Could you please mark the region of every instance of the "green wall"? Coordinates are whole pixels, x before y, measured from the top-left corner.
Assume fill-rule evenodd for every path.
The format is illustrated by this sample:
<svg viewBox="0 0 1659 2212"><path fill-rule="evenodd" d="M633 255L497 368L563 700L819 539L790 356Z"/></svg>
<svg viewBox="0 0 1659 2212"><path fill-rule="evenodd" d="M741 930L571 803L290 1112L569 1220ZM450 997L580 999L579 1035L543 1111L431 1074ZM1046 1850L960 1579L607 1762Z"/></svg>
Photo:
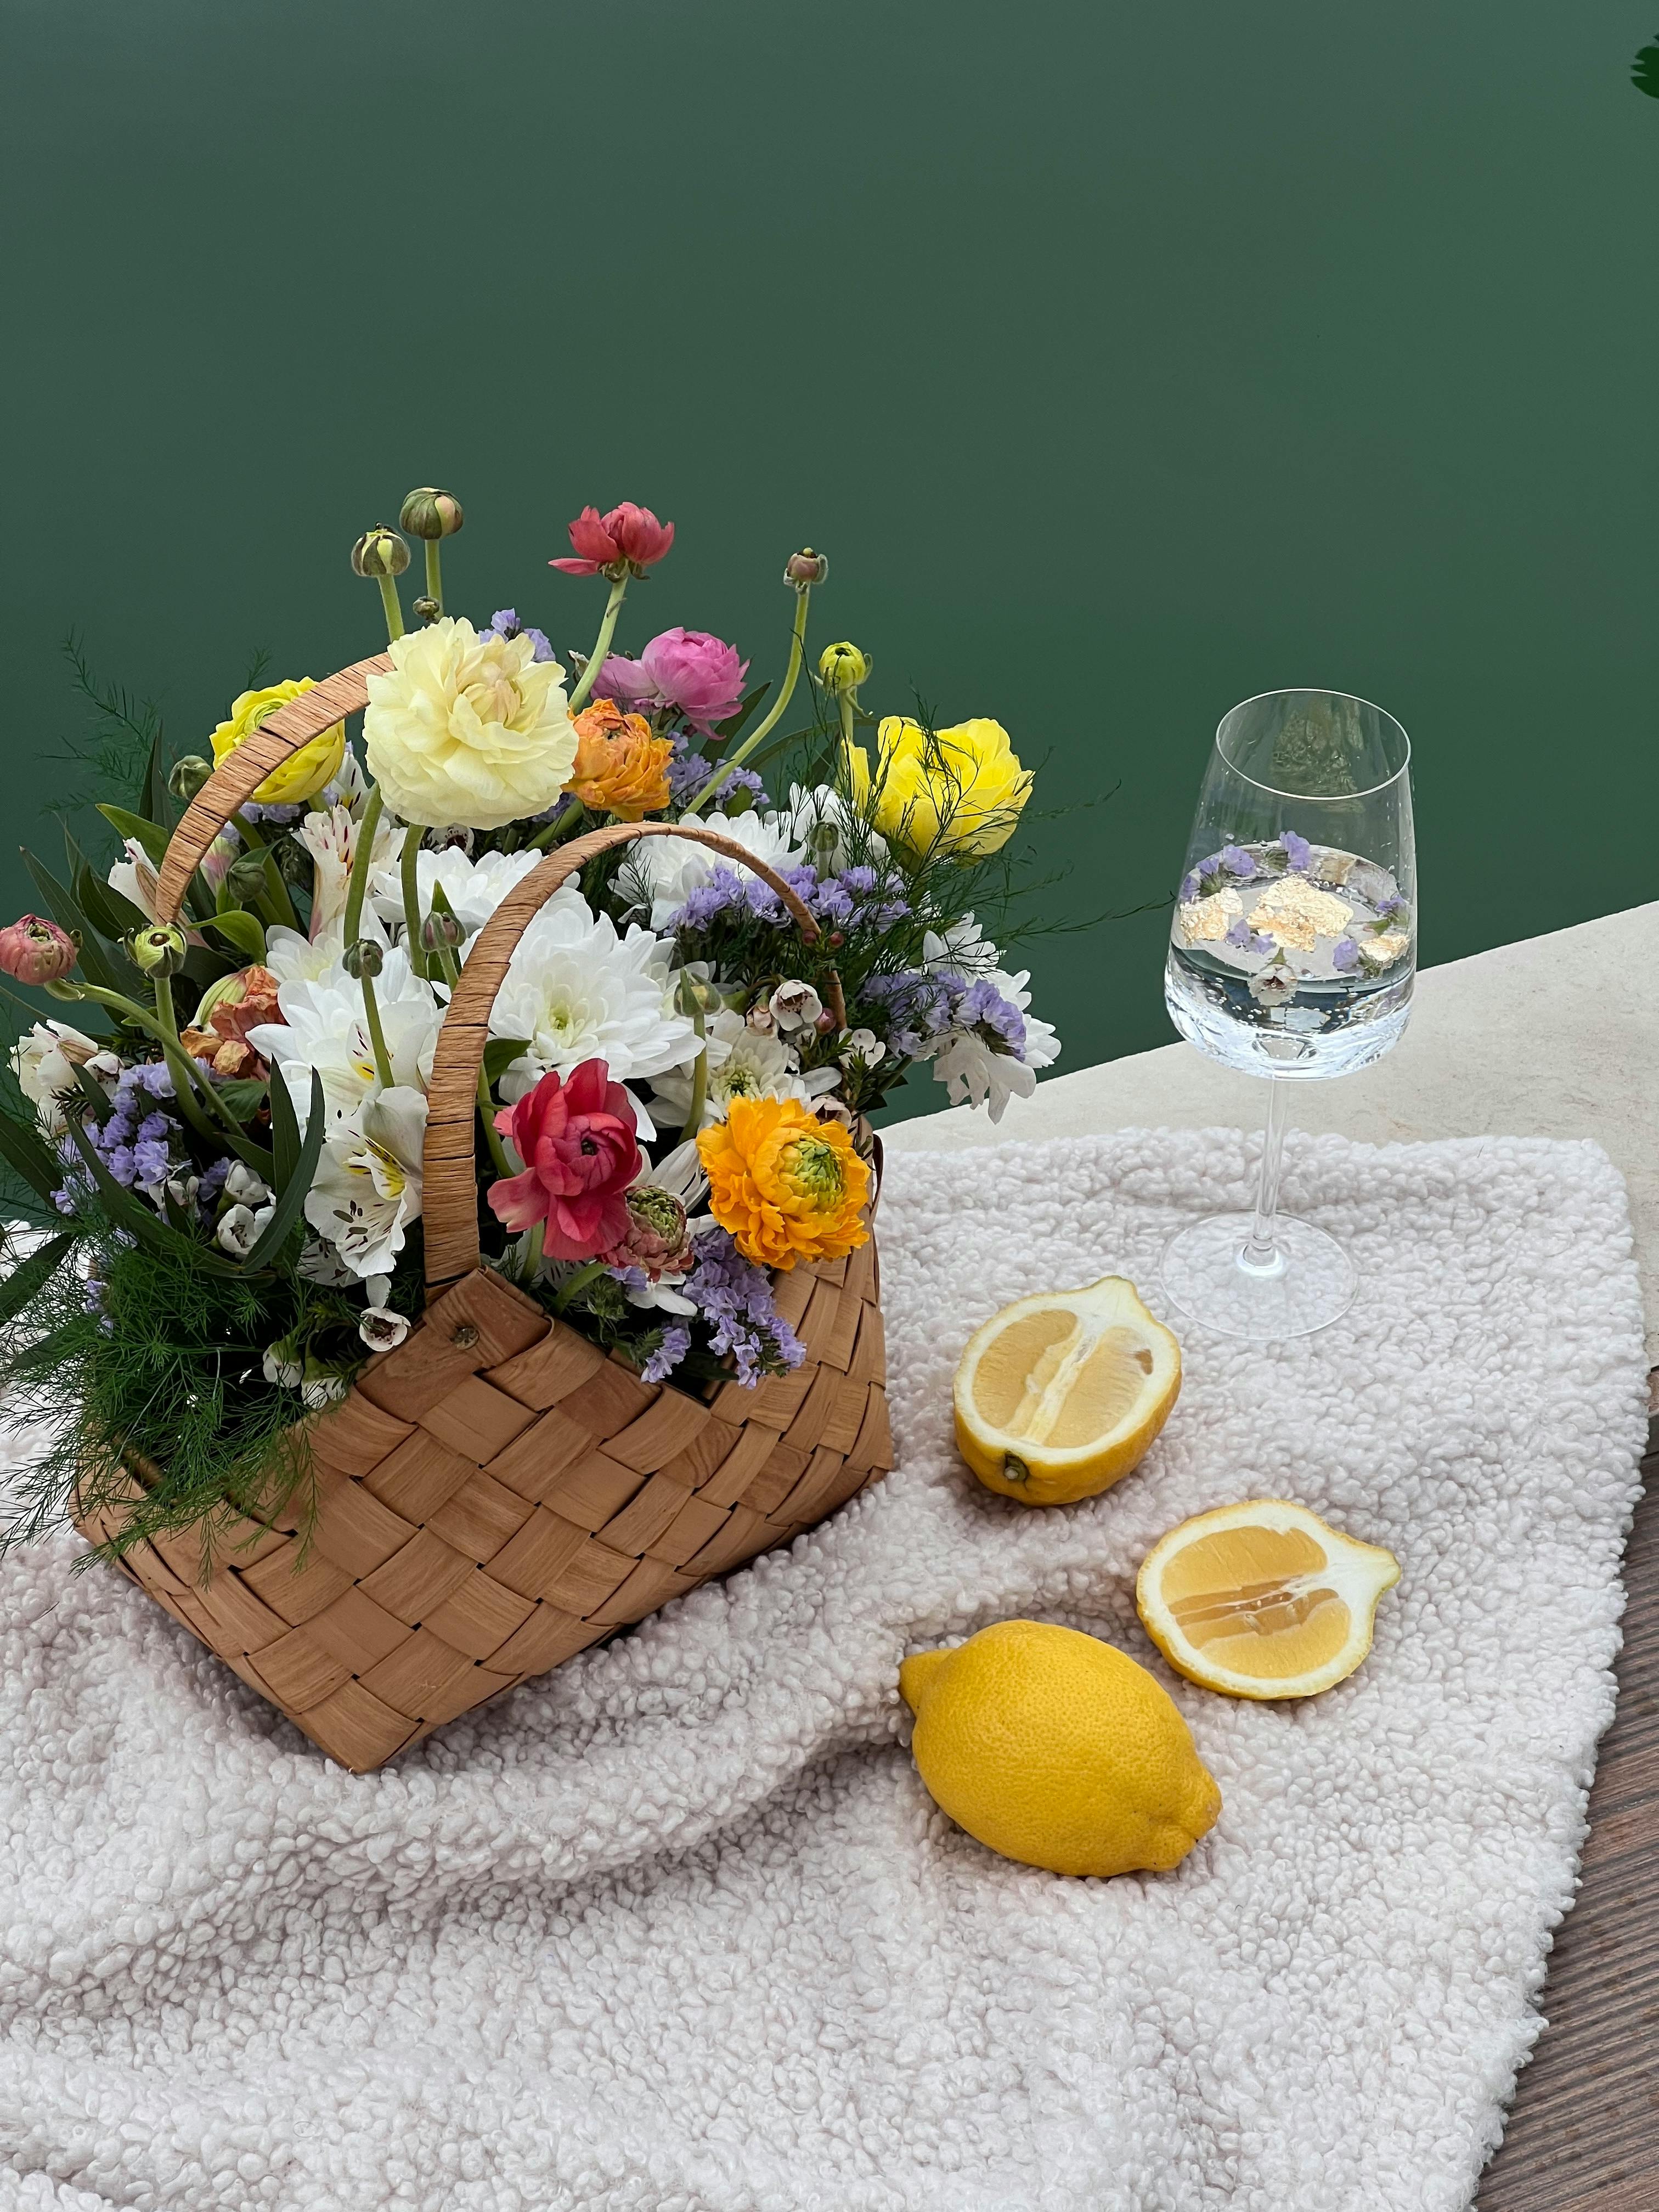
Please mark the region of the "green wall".
<svg viewBox="0 0 1659 2212"><path fill-rule="evenodd" d="M994 713L1036 759L1063 884L1048 904L1074 920L1166 896L1212 725L1234 699L1280 684L1345 686L1390 707L1416 742L1425 953L1440 961L1655 896L1655 450L1659 109L1627 82L1652 14L1605 0L1164 0L1152 9L1117 0L5 0L0 98L6 194L5 765L19 836L75 770L58 757L85 727L58 652L73 624L101 671L160 699L179 748L197 745L262 646L277 673L323 672L377 646L377 596L346 568L349 540L420 479L451 484L469 514L447 568L451 604L480 615L510 601L564 643L586 644L599 593L544 568L580 502L640 499L680 526L672 559L629 604L632 642L678 619L737 638L763 669L780 657L791 609L780 565L805 540L833 556L817 636L853 635L878 659L878 706L921 690L947 718ZM1028 948L1069 1067L1166 1041L1157 912ZM0 887L8 912L30 902L15 863Z"/></svg>

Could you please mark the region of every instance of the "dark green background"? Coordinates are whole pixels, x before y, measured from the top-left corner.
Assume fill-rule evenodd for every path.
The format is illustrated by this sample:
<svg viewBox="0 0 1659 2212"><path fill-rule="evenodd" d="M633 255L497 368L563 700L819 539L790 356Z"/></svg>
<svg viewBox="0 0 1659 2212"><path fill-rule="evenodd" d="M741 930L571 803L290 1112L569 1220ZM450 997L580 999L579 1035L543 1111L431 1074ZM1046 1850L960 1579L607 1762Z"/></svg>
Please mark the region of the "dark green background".
<svg viewBox="0 0 1659 2212"><path fill-rule="evenodd" d="M6 0L4 9L6 775L19 834L73 770L55 757L83 726L57 650L73 623L103 672L161 700L179 749L198 746L263 645L276 673L323 673L380 642L376 593L346 568L349 541L421 479L452 485L469 515L448 564L451 605L479 616L510 601L563 644L587 644L603 591L547 570L579 504L639 499L680 526L672 561L629 601L628 644L675 620L720 630L771 668L791 614L781 562L803 540L833 556L814 626L874 653L878 708L921 690L946 720L992 713L1036 758L1073 918L1162 897L1171 887L1210 732L1230 702L1267 687L1327 683L1385 703L1415 739L1425 956L1440 961L1653 896L1656 313L1659 109L1627 81L1653 12L1596 0ZM1040 1008L1061 1028L1066 1068L1163 1042L1161 914L1031 945ZM2 886L9 911L31 902L15 863Z"/></svg>

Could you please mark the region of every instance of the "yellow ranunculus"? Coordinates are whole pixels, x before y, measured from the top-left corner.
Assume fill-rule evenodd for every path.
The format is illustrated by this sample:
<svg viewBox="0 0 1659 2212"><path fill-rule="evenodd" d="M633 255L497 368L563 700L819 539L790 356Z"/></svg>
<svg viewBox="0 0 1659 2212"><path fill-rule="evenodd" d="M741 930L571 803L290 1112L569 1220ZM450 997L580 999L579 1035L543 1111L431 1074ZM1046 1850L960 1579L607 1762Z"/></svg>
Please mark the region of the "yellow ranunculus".
<svg viewBox="0 0 1659 2212"><path fill-rule="evenodd" d="M995 720L980 718L930 733L912 720L889 716L879 724L872 817L877 829L919 854L988 854L999 849L1012 834L1033 781L1012 749L1006 731ZM871 804L872 771L864 747L843 744L844 763L854 803L862 811Z"/></svg>
<svg viewBox="0 0 1659 2212"><path fill-rule="evenodd" d="M532 637L478 634L465 618L444 617L390 644L391 672L369 677L364 724L368 768L392 811L408 823L490 830L544 811L556 800L570 776L578 744L556 659L536 663Z"/></svg>
<svg viewBox="0 0 1659 2212"><path fill-rule="evenodd" d="M310 740L258 785L252 796L260 805L289 805L300 803L318 793L337 775L343 761L345 741L344 722L340 720ZM278 708L316 687L313 678L291 679L259 690L242 693L233 702L228 720L219 724L210 735L215 763L218 765Z"/></svg>

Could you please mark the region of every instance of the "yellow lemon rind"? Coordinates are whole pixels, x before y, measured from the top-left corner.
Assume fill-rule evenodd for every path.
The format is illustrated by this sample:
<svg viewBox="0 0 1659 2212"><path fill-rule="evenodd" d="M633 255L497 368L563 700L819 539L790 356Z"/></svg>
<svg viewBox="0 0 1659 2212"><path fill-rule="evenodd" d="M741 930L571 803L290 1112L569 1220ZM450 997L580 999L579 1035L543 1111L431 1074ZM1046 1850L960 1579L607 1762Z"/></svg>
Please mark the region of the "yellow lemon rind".
<svg viewBox="0 0 1659 2212"><path fill-rule="evenodd" d="M1144 1628L1167 1662L1187 1680L1222 1694L1257 1702L1278 1702L1317 1695L1348 1678L1363 1664L1373 1647L1376 1606L1383 1595L1401 1580L1400 1563L1391 1551L1344 1534L1295 1500L1254 1499L1194 1516L1166 1534L1147 1553L1137 1575L1135 1603ZM1246 1675L1204 1659L1183 1636L1158 1595L1158 1583L1164 1563L1203 1534L1250 1524L1299 1530L1328 1544L1329 1576L1349 1607L1354 1629L1340 1650L1323 1668L1275 1680Z"/></svg>

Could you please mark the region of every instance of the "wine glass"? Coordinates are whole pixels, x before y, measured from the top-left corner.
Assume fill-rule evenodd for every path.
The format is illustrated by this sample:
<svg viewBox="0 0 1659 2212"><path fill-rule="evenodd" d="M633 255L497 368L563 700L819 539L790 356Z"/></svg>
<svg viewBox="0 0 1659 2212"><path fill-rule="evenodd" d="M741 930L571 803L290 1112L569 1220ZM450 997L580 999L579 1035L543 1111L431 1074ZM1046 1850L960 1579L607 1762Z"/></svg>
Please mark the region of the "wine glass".
<svg viewBox="0 0 1659 2212"><path fill-rule="evenodd" d="M1278 1212L1286 1085L1346 1074L1374 1062L1400 1038L1408 1018L1415 964L1416 892L1407 736L1399 722L1376 705L1344 693L1303 690L1265 693L1234 707L1219 724L1196 807L1171 933L1165 983L1166 1005L1179 1031L1213 1060L1269 1079L1266 1130L1255 1211L1211 1217L1176 1233L1163 1255L1163 1284L1171 1300L1193 1319L1219 1333L1266 1342L1307 1334L1340 1317L1355 1297L1356 1272L1343 1247L1318 1227Z"/></svg>

